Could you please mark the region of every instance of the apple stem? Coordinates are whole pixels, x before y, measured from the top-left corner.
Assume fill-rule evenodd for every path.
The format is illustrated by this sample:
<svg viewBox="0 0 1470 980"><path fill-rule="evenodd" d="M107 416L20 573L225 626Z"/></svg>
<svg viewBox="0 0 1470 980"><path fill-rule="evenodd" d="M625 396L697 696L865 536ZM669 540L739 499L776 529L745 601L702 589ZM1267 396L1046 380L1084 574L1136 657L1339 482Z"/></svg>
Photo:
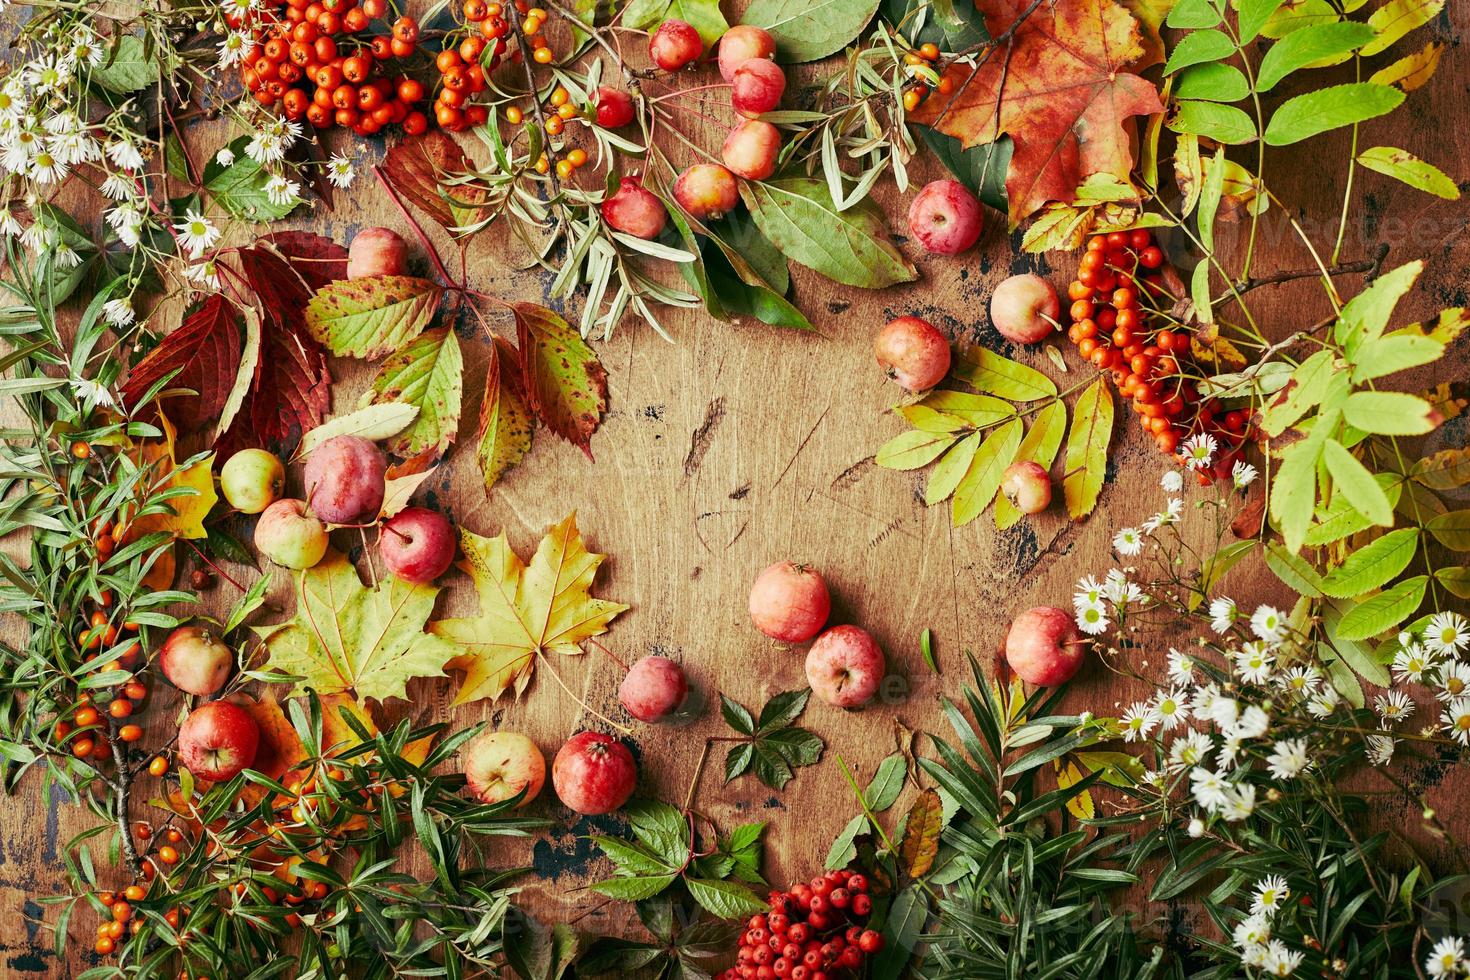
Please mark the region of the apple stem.
<svg viewBox="0 0 1470 980"><path fill-rule="evenodd" d="M563 691L586 711L607 724L626 735L632 736L633 732L631 728L614 721L598 711L570 689L553 666L549 657L541 653L538 658L545 666L557 684L561 687Z"/></svg>
<svg viewBox="0 0 1470 980"><path fill-rule="evenodd" d="M360 526L358 530L363 549L364 557L367 565L372 586L375 592L378 588L378 578L372 556L367 544L365 528Z"/></svg>
<svg viewBox="0 0 1470 980"><path fill-rule="evenodd" d="M1061 331L1063 326L1058 320L1043 312L1037 310L1037 315L1042 319L1051 324L1056 330Z"/></svg>
<svg viewBox="0 0 1470 980"><path fill-rule="evenodd" d="M212 560L190 539L182 538L193 550L200 560L209 566L214 572L237 588L241 592L247 591L244 586L221 568Z"/></svg>

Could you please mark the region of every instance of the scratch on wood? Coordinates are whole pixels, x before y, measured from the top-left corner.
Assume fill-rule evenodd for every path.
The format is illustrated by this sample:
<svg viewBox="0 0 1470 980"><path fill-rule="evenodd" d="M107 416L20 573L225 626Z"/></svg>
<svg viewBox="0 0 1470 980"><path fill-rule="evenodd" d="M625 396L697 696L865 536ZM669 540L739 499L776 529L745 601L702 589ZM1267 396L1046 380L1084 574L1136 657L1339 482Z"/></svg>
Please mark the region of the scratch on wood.
<svg viewBox="0 0 1470 980"><path fill-rule="evenodd" d="M748 496L751 490L751 484L747 482L742 485L731 492L727 497L732 500L741 500Z"/></svg>
<svg viewBox="0 0 1470 980"><path fill-rule="evenodd" d="M832 490L849 488L859 482L874 465L875 456L868 456L848 466L832 480L829 486Z"/></svg>
<svg viewBox="0 0 1470 980"><path fill-rule="evenodd" d="M725 415L725 403L723 397L717 397L709 403L703 422L692 432L690 446L684 464L684 473L686 478L692 476L700 467L712 441L715 430Z"/></svg>
<svg viewBox="0 0 1470 980"><path fill-rule="evenodd" d="M772 486L772 491L780 485L796 460L806 448L811 439L826 417L831 407L830 402L823 410L814 424L798 446L795 452L789 460Z"/></svg>
<svg viewBox="0 0 1470 980"><path fill-rule="evenodd" d="M885 524L885 530L880 532L880 536L885 536L894 530L916 540L920 540L919 535L912 530L902 526L903 519L897 519L889 526L884 519L821 491L815 491L807 497L810 501L811 496L820 496L838 505L861 515L877 523Z"/></svg>

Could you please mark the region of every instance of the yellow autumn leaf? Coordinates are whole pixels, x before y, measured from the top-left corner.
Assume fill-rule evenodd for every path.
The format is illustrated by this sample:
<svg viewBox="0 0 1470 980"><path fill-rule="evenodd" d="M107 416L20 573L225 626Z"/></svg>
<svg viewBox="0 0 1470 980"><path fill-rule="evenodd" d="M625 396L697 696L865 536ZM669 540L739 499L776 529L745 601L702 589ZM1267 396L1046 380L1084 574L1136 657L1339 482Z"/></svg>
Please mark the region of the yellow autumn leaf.
<svg viewBox="0 0 1470 980"><path fill-rule="evenodd" d="M1095 817L1095 804L1089 790L1084 791L1068 800L1066 807L1073 816L1083 821ZM1066 790L1085 777L1075 762L1069 760L1064 767L1059 760L1053 760L1059 789Z"/></svg>
<svg viewBox="0 0 1470 980"><path fill-rule="evenodd" d="M215 453L210 453L182 470L177 468L175 427L159 412L159 419L164 435L161 440L150 440L138 446L137 457L140 465L156 465L157 473L153 493L184 487L194 491L193 495L179 495L170 498L166 503L175 513L148 514L132 522L130 526L134 535L139 536L158 531L169 531L177 537L199 539L207 537L203 522L218 499L211 471Z"/></svg>
<svg viewBox="0 0 1470 980"><path fill-rule="evenodd" d="M431 626L433 633L464 648L465 652L447 665L465 673L454 704L499 697L512 684L518 698L529 684L538 653L578 654L585 639L605 633L609 623L629 606L591 596L590 587L605 556L587 551L579 533L574 512L547 532L529 564L523 563L502 534L490 539L462 529L461 542L465 559L458 564L476 583L480 606L479 615L438 621Z"/></svg>

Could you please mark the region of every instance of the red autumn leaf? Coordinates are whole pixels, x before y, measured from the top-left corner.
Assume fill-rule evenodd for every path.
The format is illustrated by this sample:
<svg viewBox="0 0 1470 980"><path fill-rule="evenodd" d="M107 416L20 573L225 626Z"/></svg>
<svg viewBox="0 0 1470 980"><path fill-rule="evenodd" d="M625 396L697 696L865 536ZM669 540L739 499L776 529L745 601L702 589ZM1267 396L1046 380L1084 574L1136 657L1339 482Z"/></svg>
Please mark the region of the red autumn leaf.
<svg viewBox="0 0 1470 980"><path fill-rule="evenodd" d="M1077 187L1090 175L1102 173L1127 181L1133 164L1129 118L1163 111L1155 85L1126 69L1146 55L1138 23L1125 7L1111 0L1046 0L1018 25L1008 42L985 54L977 67L954 63L945 74L953 85L952 96L933 95L910 118L959 139L967 147L992 143L1005 133L1015 144L1006 179L1010 221L1015 225L1049 201L1073 202ZM975 0L993 38L1011 28L1031 4L1028 0Z"/></svg>
<svg viewBox="0 0 1470 980"><path fill-rule="evenodd" d="M432 130L423 134L406 138L385 155L382 165L382 173L394 190L411 201L446 229L476 223L481 217L479 206L485 198L483 188L459 185L441 191L439 181L441 177L457 175L471 169L472 165L460 146L447 134L439 130Z"/></svg>
<svg viewBox="0 0 1470 980"><path fill-rule="evenodd" d="M236 308L221 294L212 294L190 312L179 326L131 370L121 393L128 408L133 409L153 385L171 372L178 370L167 387L193 389L199 395L168 400L167 410L179 430L191 433L205 428L221 414L240 360L241 342Z"/></svg>
<svg viewBox="0 0 1470 980"><path fill-rule="evenodd" d="M516 303L513 307L517 329L521 373L529 405L543 423L558 435L581 448L591 458L590 439L600 423L607 402L607 374L592 349L566 321L552 310L530 303Z"/></svg>
<svg viewBox="0 0 1470 980"><path fill-rule="evenodd" d="M328 238L314 233L301 231L281 231L266 235L262 239L283 256L302 278L310 289L314 291L333 281L346 278L348 253L347 249Z"/></svg>

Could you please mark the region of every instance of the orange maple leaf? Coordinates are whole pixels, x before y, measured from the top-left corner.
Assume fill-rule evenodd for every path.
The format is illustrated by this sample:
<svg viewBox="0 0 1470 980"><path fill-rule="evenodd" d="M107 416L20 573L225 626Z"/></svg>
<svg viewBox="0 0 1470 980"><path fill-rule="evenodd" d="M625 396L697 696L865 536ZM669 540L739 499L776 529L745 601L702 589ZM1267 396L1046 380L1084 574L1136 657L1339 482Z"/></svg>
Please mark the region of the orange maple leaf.
<svg viewBox="0 0 1470 980"><path fill-rule="evenodd" d="M1075 201L1077 188L1090 174L1109 173L1127 183L1133 162L1129 118L1163 111L1155 85L1125 69L1145 56L1145 50L1138 23L1125 7L1112 0L1043 0L1004 43L979 56L977 67L955 62L945 73L953 85L951 96L932 95L910 118L961 140L966 148L993 143L1005 133L1015 145L1005 181L1012 227L1049 201ZM1030 0L975 0L992 38L1004 35L1030 7Z"/></svg>

